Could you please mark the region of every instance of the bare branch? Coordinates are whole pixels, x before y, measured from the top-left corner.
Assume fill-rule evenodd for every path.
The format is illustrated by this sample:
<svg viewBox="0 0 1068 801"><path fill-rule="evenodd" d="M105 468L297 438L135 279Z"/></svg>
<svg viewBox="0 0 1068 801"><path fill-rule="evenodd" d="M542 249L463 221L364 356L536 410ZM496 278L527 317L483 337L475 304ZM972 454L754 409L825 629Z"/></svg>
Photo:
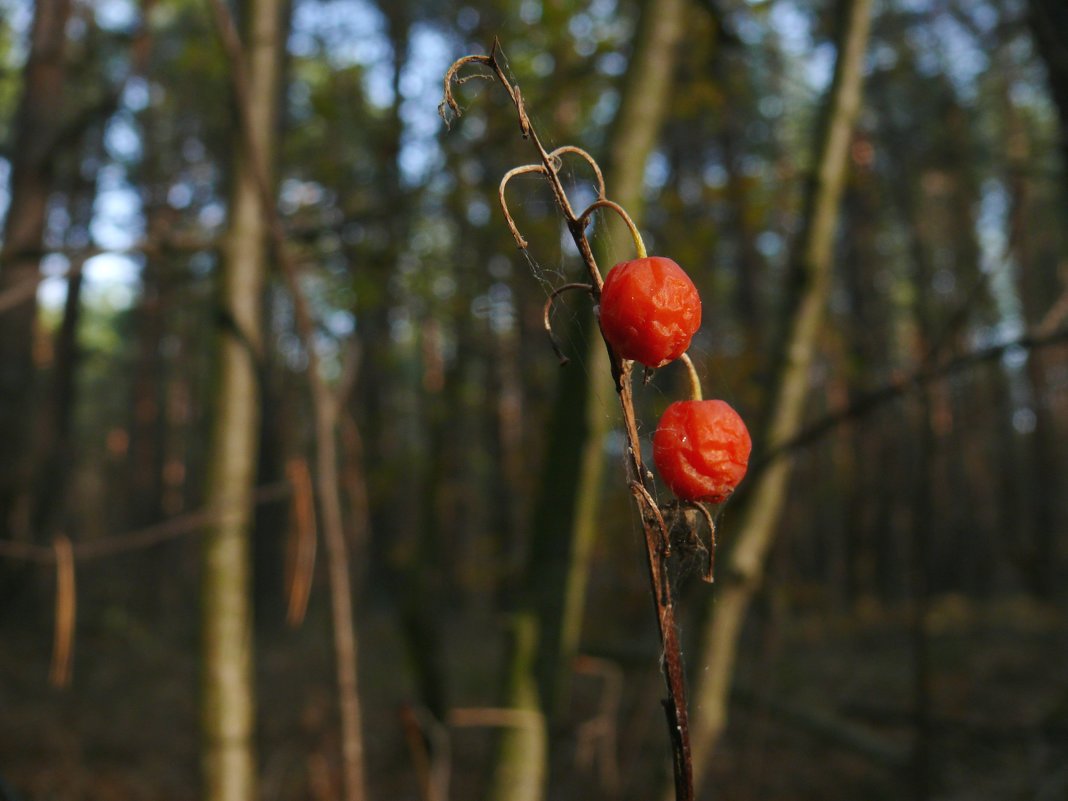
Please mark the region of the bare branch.
<svg viewBox="0 0 1068 801"><path fill-rule="evenodd" d="M562 366L568 364L570 360L562 351L552 330L550 316L553 303L559 295L567 291L582 289L590 293L593 291L593 285L585 283L569 283L557 288L550 294L545 303L543 313L543 323L551 344Z"/></svg>
<svg viewBox="0 0 1068 801"><path fill-rule="evenodd" d="M1046 312L1036 329L1036 334L1043 336L1047 336L1055 332L1068 317L1068 287L1064 290Z"/></svg>
<svg viewBox="0 0 1068 801"><path fill-rule="evenodd" d="M750 475L762 471L778 459L788 456L820 439L824 435L838 426L871 413L891 401L930 383L947 378L966 369L1000 358L1007 352L1020 349L1034 351L1068 342L1068 326L1045 332L1043 324L1035 331L1005 342L966 353L941 365L920 369L889 382L883 386L861 396L848 405L823 417L764 455L762 459L750 468Z"/></svg>
<svg viewBox="0 0 1068 801"><path fill-rule="evenodd" d="M641 482L631 480L630 485L632 492L644 505L645 510L651 515L656 522L661 536L662 547L666 556L670 556L670 539L667 527L656 501L652 497L649 491Z"/></svg>
<svg viewBox="0 0 1068 801"><path fill-rule="evenodd" d="M578 222L555 169L556 162L542 144L527 115L521 91L510 82L497 56L500 51L499 41L495 40L494 45L489 56L470 55L457 60L446 72L444 105L458 113L459 109L452 92L452 85L459 70L468 64L474 63L489 66L493 71L498 81L508 94L517 112L520 130L524 138L530 139L533 143L546 173L558 204L568 223L570 228ZM582 253L584 260L591 272L591 281L598 290L603 282L591 251Z"/></svg>
<svg viewBox="0 0 1068 801"><path fill-rule="evenodd" d="M561 155L569 153L578 155L584 159L591 167L596 177L598 188L598 199L601 200L605 199L606 195L605 181L601 170L597 162L588 152L581 148L569 145L565 145L557 148L549 153L550 158L555 162L559 162Z"/></svg>
<svg viewBox="0 0 1068 801"><path fill-rule="evenodd" d="M474 77L482 77L492 80L492 76L486 76L482 74L477 74L463 78L456 78L459 71L468 64L479 64L493 66L491 57L471 55L457 60L445 74L444 83L444 98L438 109L441 117L446 126L450 124L446 112L446 108L450 109L456 119L463 113L455 99L452 86L454 82L459 86Z"/></svg>
<svg viewBox="0 0 1068 801"><path fill-rule="evenodd" d="M511 179L518 175L534 173L547 174L547 168L539 163L517 167L511 170L503 177L499 186L499 201L508 226L519 249L524 250L528 247L528 243L519 231L508 208L505 194L506 186Z"/></svg>
<svg viewBox="0 0 1068 801"><path fill-rule="evenodd" d="M167 519L159 523L119 535L72 543L72 557L79 561L94 559L148 548L185 535L198 535L202 529L232 513L234 508L244 502L240 499L234 498L221 503ZM45 564L54 563L56 556L54 548L21 541L0 540L0 557ZM261 486L253 492L251 500L253 504L261 504L275 501L289 495L292 488L287 480Z"/></svg>

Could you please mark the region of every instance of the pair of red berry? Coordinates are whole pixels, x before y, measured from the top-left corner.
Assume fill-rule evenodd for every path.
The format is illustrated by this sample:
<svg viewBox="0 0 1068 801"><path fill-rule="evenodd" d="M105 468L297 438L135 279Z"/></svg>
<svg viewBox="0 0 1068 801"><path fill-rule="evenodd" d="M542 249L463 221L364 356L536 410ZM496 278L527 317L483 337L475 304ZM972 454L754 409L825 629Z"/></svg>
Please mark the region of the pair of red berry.
<svg viewBox="0 0 1068 801"><path fill-rule="evenodd" d="M606 276L600 300L600 323L605 339L621 358L635 360L651 368L660 367L684 355L701 321L701 300L692 281L675 261L662 257L645 257L615 265ZM746 472L752 442L743 420L728 404L720 400L693 400L672 403L664 412L653 438L654 460L664 482L681 500L720 503L730 496Z"/></svg>

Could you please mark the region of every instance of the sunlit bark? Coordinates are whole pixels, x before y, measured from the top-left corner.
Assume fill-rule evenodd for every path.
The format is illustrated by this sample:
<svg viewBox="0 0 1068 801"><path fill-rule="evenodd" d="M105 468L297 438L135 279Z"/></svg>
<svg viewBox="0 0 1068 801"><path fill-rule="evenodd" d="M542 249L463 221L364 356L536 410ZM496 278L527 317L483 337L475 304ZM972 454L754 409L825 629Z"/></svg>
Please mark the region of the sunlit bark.
<svg viewBox="0 0 1068 801"><path fill-rule="evenodd" d="M253 734L255 718L250 565L251 495L256 475L260 408L257 360L262 341L262 302L267 263L266 224L258 192L256 169L269 175L268 165L253 165L246 149L238 145L234 163L230 226L220 273L219 301L222 321L209 469L208 504L224 510L219 523L205 533L202 595L203 639L202 755L205 781L204 797L210 801L250 801L257 796ZM246 10L248 22L249 109L259 154L271 154L276 123L281 50L285 40L282 0L250 0Z"/></svg>
<svg viewBox="0 0 1068 801"><path fill-rule="evenodd" d="M815 351L830 289L834 238L839 204L844 185L851 135L860 104L863 62L870 29L871 0L848 0L844 6L834 79L827 98L816 140L818 152L804 202L804 222L794 264L796 283L784 335L783 361L779 368L768 427L761 446L770 450L791 438L800 429ZM749 489L744 508L735 513L740 522L734 534L735 544L719 570L719 588L711 616L702 637L693 703L692 729L695 782L699 787L712 753L726 725L728 699L740 636L748 607L761 582L766 558L775 538L791 473L792 459L786 458L775 461Z"/></svg>

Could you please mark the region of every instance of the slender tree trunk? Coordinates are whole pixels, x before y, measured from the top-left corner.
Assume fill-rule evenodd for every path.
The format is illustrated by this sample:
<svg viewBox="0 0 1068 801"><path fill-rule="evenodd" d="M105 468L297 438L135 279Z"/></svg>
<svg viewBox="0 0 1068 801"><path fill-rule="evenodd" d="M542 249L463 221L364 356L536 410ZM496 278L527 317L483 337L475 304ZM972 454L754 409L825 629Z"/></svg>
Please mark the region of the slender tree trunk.
<svg viewBox="0 0 1068 801"><path fill-rule="evenodd" d="M911 762L911 788L914 801L925 801L930 795L930 710L932 694L929 639L927 633L930 592L931 535L938 529L932 518L934 512L931 488L936 437L932 423L933 399L930 387L924 386L917 392L913 405L915 438L910 449L908 468L909 482L906 490L910 496L907 538L907 587L910 597L909 620L909 636L911 647L912 709L913 736ZM914 333L916 362L928 363L933 353L933 314L925 289L931 285L932 270L921 232L924 225L923 213L917 208L916 193L921 189L901 180L897 185L894 194L907 235L912 265L911 283L915 290L910 323ZM898 152L901 163L908 163L907 153ZM906 141L902 133L896 138L900 142Z"/></svg>
<svg viewBox="0 0 1068 801"><path fill-rule="evenodd" d="M925 386L917 394L914 411L918 440L912 455L911 507L909 541L909 580L911 596L909 630L911 644L912 708L913 737L911 761L912 796L915 801L925 801L931 796L931 709L933 690L931 676L931 659L927 620L930 606L930 569L931 535L934 530L930 475L936 436L932 424L932 404L930 388Z"/></svg>
<svg viewBox="0 0 1068 801"><path fill-rule="evenodd" d="M1068 49L1064 46L1068 33L1068 6L1061 0L1029 0L1029 22L1039 54L1046 66L1052 98L1057 109L1061 124L1061 146L1065 183L1068 184Z"/></svg>
<svg viewBox="0 0 1068 801"><path fill-rule="evenodd" d="M871 365L883 363L887 353L887 322L872 292L873 277L882 264L875 247L875 210L882 201L874 181L865 177L845 199L843 221L850 233L845 260L855 268L845 271L844 282L850 305L850 325L845 334L848 361L856 365ZM886 494L876 477L885 469L886 454L880 433L852 422L847 425L844 435L848 440L852 451L847 474L847 499L843 509L846 526L846 598L852 605L863 599L878 598L878 585L876 580L878 515L880 503L872 500ZM871 375L865 370L854 370L849 391L851 403L871 388Z"/></svg>
<svg viewBox="0 0 1068 801"><path fill-rule="evenodd" d="M267 259L266 241L267 227L258 190L257 174L270 175L269 164L256 165L240 137L236 145L229 234L220 275L221 330L219 367L214 405L214 428L209 459L208 504L223 511L220 522L205 533L203 557L203 646L202 751L206 800L211 801L250 801L257 796L253 735L254 725L250 560L251 496L256 475L261 391L258 376L259 352L262 346L262 308ZM285 36L282 0L249 0L245 10L247 22L250 135L259 140L254 153L268 162L277 125L277 92Z"/></svg>
<svg viewBox="0 0 1068 801"><path fill-rule="evenodd" d="M39 434L35 443L34 511L31 518L33 530L39 538L53 538L65 524L66 502L73 452L71 435L75 405L77 369L80 355L78 345L78 330L81 317L81 292L84 276L82 269L85 260L78 259L71 262L61 325L55 340L50 386L39 424ZM77 177L69 195L73 230L87 230L91 220L96 183ZM102 145L99 134L93 136L89 148L95 149Z"/></svg>
<svg viewBox="0 0 1068 801"><path fill-rule="evenodd" d="M396 291L390 286L393 272L405 241L404 230L411 217L403 212L409 201L401 185L399 159L404 131L401 84L410 23L406 0L384 0L377 5L387 24L387 32L393 49L391 84L394 97L383 122L383 133L377 144L378 164L376 187L382 208L395 210L381 222L381 243L373 247L369 255L355 249L353 260L363 274L353 275L362 291L357 292L355 313L360 322L358 327L361 361L359 380L352 401L352 415L363 433L367 459L371 540L369 547L371 560L386 565L390 563L388 552L402 534L405 514L411 510L396 494L391 482L379 480L380 475L394 470L401 471L405 456L401 451L402 429L408 421L397 416L398 395L397 382L393 381L395 352L390 331L390 314L395 305ZM384 578L392 584L396 571L387 571Z"/></svg>
<svg viewBox="0 0 1068 801"><path fill-rule="evenodd" d="M719 135L727 177L728 225L737 244L736 263L730 267L737 275L734 307L745 330L750 359L760 345L763 327L760 323L760 282L764 273L762 259L756 247L756 233L747 216L752 205L742 164L745 133L740 115L729 113L724 115ZM740 93L732 86L731 72L737 63L726 48L720 48L714 56L713 64L714 78L724 93L728 104Z"/></svg>
<svg viewBox="0 0 1068 801"><path fill-rule="evenodd" d="M605 168L609 196L627 210L637 225L641 225L645 166L654 148L668 109L674 70L688 6L684 0L656 0L646 4L637 31L635 50L622 94L621 106L612 127ZM575 490L577 502L560 624L559 644L554 655L557 676L569 674L580 643L591 555L598 530L605 440L613 418L616 401L607 353L594 328L588 342L586 361L589 386L584 404L588 436L582 446L580 475ZM628 229L616 215L606 213L601 222L606 228L611 251L599 253L607 271L609 265L635 257Z"/></svg>
<svg viewBox="0 0 1068 801"><path fill-rule="evenodd" d="M336 397L323 376L316 343L315 322L299 281L299 266L289 250L284 227L276 206L267 165L270 141L263 140L261 130L264 121L260 116L264 100L259 69L268 67L255 57L266 42L272 42L276 69L285 39L280 33L271 38L254 28L250 63L246 63L244 48L224 0L210 0L216 27L227 53L245 153L258 157L248 165L248 176L256 198L262 226L261 233L267 234L293 304L294 323L306 356L308 387L312 399L315 430L318 494L329 576L341 735L343 797L348 801L361 801L365 796L360 702L358 692L358 649L348 549L344 527L337 450L339 404L344 400L344 393ZM278 5L268 8L266 1L260 12L281 16Z"/></svg>
<svg viewBox="0 0 1068 801"><path fill-rule="evenodd" d="M784 335L783 360L777 375L767 431L761 446L771 450L798 432L809 386L809 375L830 289L834 236L839 201L845 181L848 152L854 124L860 106L863 60L870 28L871 0L848 0L844 3L835 74L824 109L817 140L818 154L813 175L806 192L804 222L793 268L798 282ZM760 583L766 556L773 542L786 495L793 459L785 458L771 464L748 490L732 550L721 572L722 583L701 643L692 728L695 782L699 785L708 769L709 759L726 724L728 698L738 643L748 607Z"/></svg>
<svg viewBox="0 0 1068 801"><path fill-rule="evenodd" d="M145 252L145 262L141 275L142 291L139 305L133 315L136 341L131 394L130 447L130 465L127 486L131 491L131 509L127 513L133 526L147 525L159 519L162 506L162 472L164 388L165 365L160 361L160 344L164 334L165 285L162 276L165 258L157 249ZM149 209L146 213L150 231L154 228L152 221L160 212Z"/></svg>
<svg viewBox="0 0 1068 801"><path fill-rule="evenodd" d="M1059 562L1057 547L1058 515L1055 501L1059 494L1053 490L1057 468L1055 426L1047 401L1048 383L1042 354L1033 353L1028 356L1026 375L1030 385L1035 422L1030 438L1033 485L1033 569L1030 573L1035 591L1041 597L1050 598L1056 594ZM1068 197L1068 49L1064 46L1068 33L1068 6L1053 0L1030 0L1030 22L1039 52L1047 67L1051 92L1060 120L1063 186ZM1023 177L1030 144L1024 128L1013 111L1010 100L1005 102L1015 133L1026 149L1015 157L1020 163L1014 163L1009 188L1012 201L1010 244L1020 263L1020 292L1027 318L1037 322L1039 307L1046 300L1027 258L1026 182Z"/></svg>
<svg viewBox="0 0 1068 801"><path fill-rule="evenodd" d="M549 746L545 716L536 678L539 622L533 612L525 611L516 615L513 624L507 692L509 708L524 713L520 723L506 729L501 741L489 798L501 801L540 801L545 798L549 764Z"/></svg>
<svg viewBox="0 0 1068 801"><path fill-rule="evenodd" d="M0 258L0 296L17 297L17 301L0 312L0 443L0 538L27 534L29 512L26 495L30 483L34 374L32 347L37 316L36 289L47 205L53 178L53 153L61 126L65 72L66 24L70 14L70 0L37 0L30 37L30 50L23 77L23 93L15 121L10 197Z"/></svg>
<svg viewBox="0 0 1068 801"><path fill-rule="evenodd" d="M129 465L125 483L130 499L127 523L136 528L159 520L162 507L162 480L166 365L160 358L160 345L165 333L165 314L167 290L164 277L167 261L165 242L173 220L173 210L164 201L164 189L169 183L169 176L164 173L159 142L159 110L150 105L139 115L144 154L138 167L138 179L148 187L143 193L146 237L150 244L144 253L139 306L132 313L136 355L132 372ZM143 25L131 47L131 72L145 80L149 79L154 33L151 26ZM155 8L156 0L141 0L142 19L149 19ZM158 568L160 578L171 568L161 563Z"/></svg>
<svg viewBox="0 0 1068 801"><path fill-rule="evenodd" d="M517 636L511 652L510 707L542 710L540 729L532 726L507 730L503 738L492 797L497 801L543 798L545 794L547 743L545 718L566 695L565 684L580 642L590 561L597 532L604 467L604 442L612 419L615 394L609 361L591 316L586 317L573 341L582 343L584 370L572 365L565 370L553 409L546 460L530 538L531 548L521 612L517 615ZM612 128L604 172L610 198L624 206L638 223L645 167L665 115L686 6L684 0L650 0L643 8L635 50L622 93L621 107ZM630 254L630 233L613 215L606 216L610 240L617 249L613 255Z"/></svg>
<svg viewBox="0 0 1068 801"><path fill-rule="evenodd" d="M402 77L408 61L413 12L407 0L379 3L391 45L391 63L393 99L384 122L381 143L381 174L377 187L383 199L382 207L396 210L382 221L384 238L371 263L362 265L380 288L376 291L358 293L362 363L359 400L363 413L367 464L388 472L394 464L406 464L420 501L413 504L401 498L396 486L378 483L370 498L375 557L386 567L376 579L379 586L386 585L394 602L419 702L435 717L444 717L446 702L441 633L442 578L449 549L441 547L441 537L448 527L439 514L448 476L451 446L455 436L455 418L466 351L460 334L457 363L443 375L442 386L428 386L426 382L398 391L411 393L417 398L415 419L399 418L394 408L397 383L391 381L389 317L392 306L389 286L393 272L407 245L413 218L411 207L417 202L415 192L402 185L399 159L404 135ZM424 445L417 453L401 445L400 428L421 424ZM420 329L424 354L436 352L437 323L427 318ZM387 556L401 551L404 557Z"/></svg>

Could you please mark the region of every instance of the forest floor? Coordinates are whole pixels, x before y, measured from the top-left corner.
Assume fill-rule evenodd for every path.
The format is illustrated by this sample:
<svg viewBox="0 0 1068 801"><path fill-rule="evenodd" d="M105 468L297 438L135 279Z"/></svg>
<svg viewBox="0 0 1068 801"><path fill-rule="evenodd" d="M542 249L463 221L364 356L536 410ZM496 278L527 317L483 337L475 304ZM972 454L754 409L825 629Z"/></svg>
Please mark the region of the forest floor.
<svg viewBox="0 0 1068 801"><path fill-rule="evenodd" d="M949 596L936 601L928 618L930 666L925 775L917 776L911 750L915 741L913 648L906 610L873 608L843 614L812 613L758 629L742 651L729 733L710 773L711 797L744 801L917 798L917 781L927 781L932 799L1043 801L1068 797L1068 615L1021 598L977 605ZM130 599L81 604L72 687L59 691L47 685L51 625L29 626L27 616L10 609L0 620L0 775L23 801L62 799L190 801L198 797L195 599L179 597L155 612L155 624L129 613ZM622 646L631 655L589 665L604 670L578 679L569 720L553 735L561 767L553 775L550 799L656 798L667 763L667 740L658 700L661 690L654 641ZM263 801L336 798L338 749L328 622L322 597L302 629L276 627L260 633L258 642L259 738ZM370 610L361 621L364 666L362 675L370 798L401 801L420 798L399 711L413 697L404 652L392 615L384 608ZM454 706L494 706L502 636L487 637L502 621L488 614L458 617L447 631L446 667ZM489 730L452 729L452 799L482 798L494 743ZM612 705L603 677L618 674L623 680L622 704L601 728L581 725Z"/></svg>

